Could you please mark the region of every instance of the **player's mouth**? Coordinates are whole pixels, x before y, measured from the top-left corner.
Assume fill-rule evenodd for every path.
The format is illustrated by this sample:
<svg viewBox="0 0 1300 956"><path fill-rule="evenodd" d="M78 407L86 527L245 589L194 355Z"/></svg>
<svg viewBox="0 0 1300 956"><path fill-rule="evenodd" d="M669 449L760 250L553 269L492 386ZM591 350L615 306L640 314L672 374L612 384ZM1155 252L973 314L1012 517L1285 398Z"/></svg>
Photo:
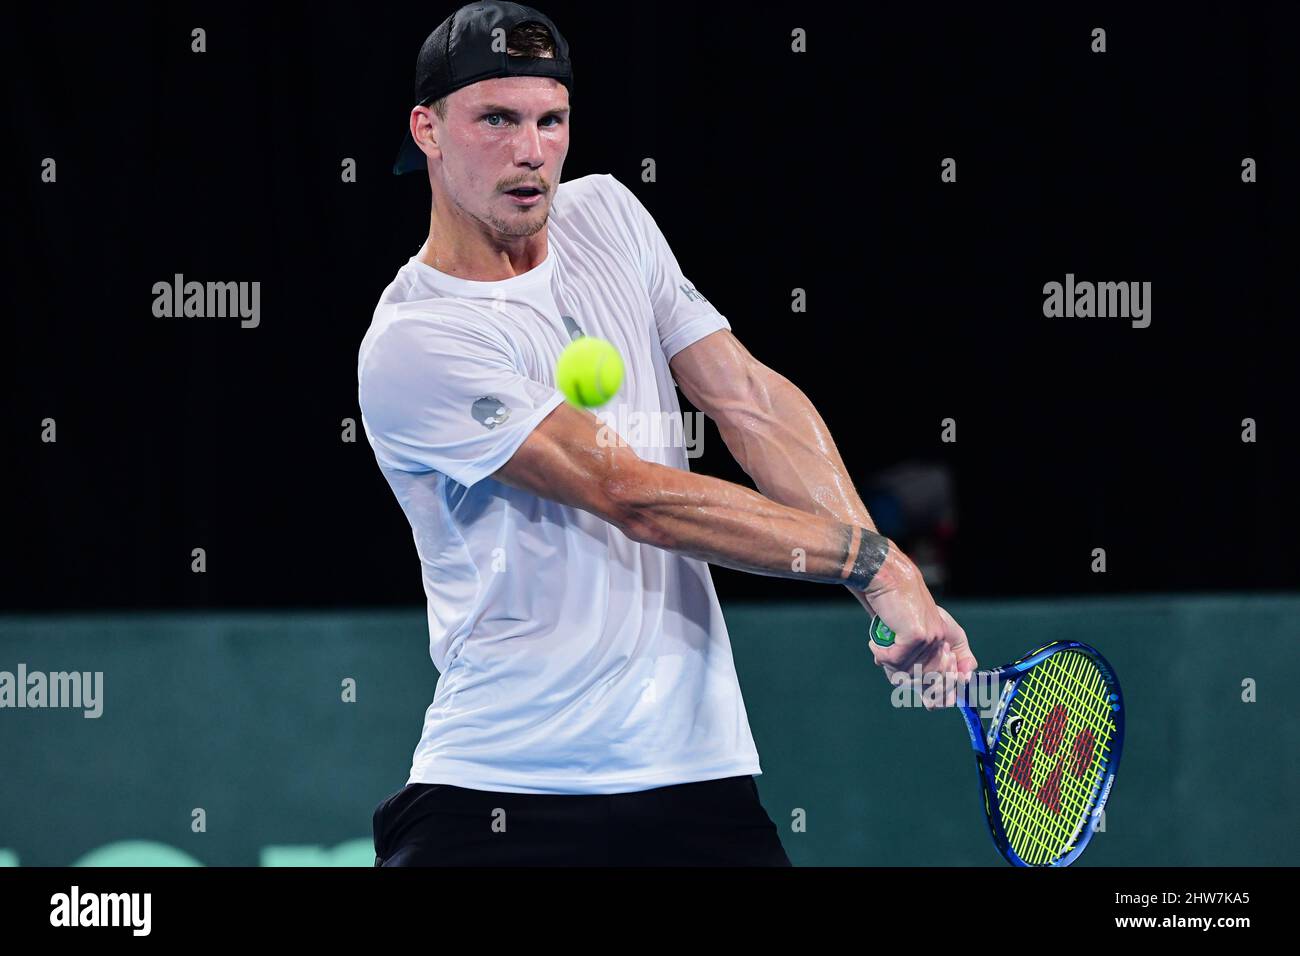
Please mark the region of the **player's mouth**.
<svg viewBox="0 0 1300 956"><path fill-rule="evenodd" d="M529 187L525 186L506 191L506 193L514 202L520 205L528 206L533 205L541 201L545 194L541 189L534 187Z"/></svg>

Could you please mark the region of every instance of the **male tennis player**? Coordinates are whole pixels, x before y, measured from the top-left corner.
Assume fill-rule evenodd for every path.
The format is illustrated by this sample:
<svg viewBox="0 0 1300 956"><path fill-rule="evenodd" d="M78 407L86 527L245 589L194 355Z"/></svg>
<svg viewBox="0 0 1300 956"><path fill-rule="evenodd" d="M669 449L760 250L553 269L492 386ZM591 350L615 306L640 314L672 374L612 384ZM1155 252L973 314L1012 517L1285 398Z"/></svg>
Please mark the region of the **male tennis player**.
<svg viewBox="0 0 1300 956"><path fill-rule="evenodd" d="M752 776L761 772L708 564L844 586L899 634L892 649L871 648L888 672L920 663L927 672L968 672L975 666L962 629L931 598L914 564L876 530L817 411L794 385L750 356L726 321L685 276L652 217L629 189L607 174L560 182L569 142L571 71L568 44L546 15L514 3L484 2L460 8L428 37L418 56L415 105L395 172L423 170L433 192L428 238L383 293L359 352L359 396L366 433L383 473L410 521L423 570L433 659L440 675L406 786L378 806L374 818L377 865L790 865L775 827L761 805ZM680 442L622 443L607 422L681 413L673 383L715 420L728 447L760 491L690 472ZM625 382L612 404L593 414L566 403L554 385L554 366L565 345L583 333L613 342L627 365Z"/></svg>

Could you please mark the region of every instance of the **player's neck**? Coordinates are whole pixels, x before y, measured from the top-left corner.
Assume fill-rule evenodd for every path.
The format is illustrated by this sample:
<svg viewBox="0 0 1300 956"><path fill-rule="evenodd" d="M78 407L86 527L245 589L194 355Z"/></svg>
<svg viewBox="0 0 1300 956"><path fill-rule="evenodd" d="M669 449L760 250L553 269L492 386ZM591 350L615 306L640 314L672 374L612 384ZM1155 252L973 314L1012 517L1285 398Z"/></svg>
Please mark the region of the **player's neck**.
<svg viewBox="0 0 1300 956"><path fill-rule="evenodd" d="M502 236L498 234L487 234L477 229L449 229L434 217L427 238L418 255L419 260L446 274L473 281L497 281L523 274L541 264L547 256L547 228L543 228L531 236Z"/></svg>

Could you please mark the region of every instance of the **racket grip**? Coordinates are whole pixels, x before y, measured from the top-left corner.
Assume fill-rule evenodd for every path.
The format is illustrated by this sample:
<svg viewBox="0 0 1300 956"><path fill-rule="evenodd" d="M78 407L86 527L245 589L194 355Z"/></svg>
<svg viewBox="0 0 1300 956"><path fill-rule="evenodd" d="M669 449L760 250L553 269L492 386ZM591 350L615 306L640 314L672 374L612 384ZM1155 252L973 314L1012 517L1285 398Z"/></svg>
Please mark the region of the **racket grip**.
<svg viewBox="0 0 1300 956"><path fill-rule="evenodd" d="M873 615L869 628L870 640L879 646L888 647L893 645L896 637L895 632L886 625L878 615Z"/></svg>

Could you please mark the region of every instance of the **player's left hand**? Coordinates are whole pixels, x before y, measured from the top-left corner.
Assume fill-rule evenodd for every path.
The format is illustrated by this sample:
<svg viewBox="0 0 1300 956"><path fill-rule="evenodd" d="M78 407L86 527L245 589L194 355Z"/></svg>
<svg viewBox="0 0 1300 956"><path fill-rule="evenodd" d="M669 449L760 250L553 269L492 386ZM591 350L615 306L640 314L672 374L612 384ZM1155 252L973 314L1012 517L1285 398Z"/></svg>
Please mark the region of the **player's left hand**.
<svg viewBox="0 0 1300 956"><path fill-rule="evenodd" d="M923 705L927 710L955 705L958 694L979 664L971 651L965 631L944 608L932 603L920 615L918 625L896 633L895 644L887 648L868 641L874 660L884 671L887 678L894 686L906 686L919 692Z"/></svg>

